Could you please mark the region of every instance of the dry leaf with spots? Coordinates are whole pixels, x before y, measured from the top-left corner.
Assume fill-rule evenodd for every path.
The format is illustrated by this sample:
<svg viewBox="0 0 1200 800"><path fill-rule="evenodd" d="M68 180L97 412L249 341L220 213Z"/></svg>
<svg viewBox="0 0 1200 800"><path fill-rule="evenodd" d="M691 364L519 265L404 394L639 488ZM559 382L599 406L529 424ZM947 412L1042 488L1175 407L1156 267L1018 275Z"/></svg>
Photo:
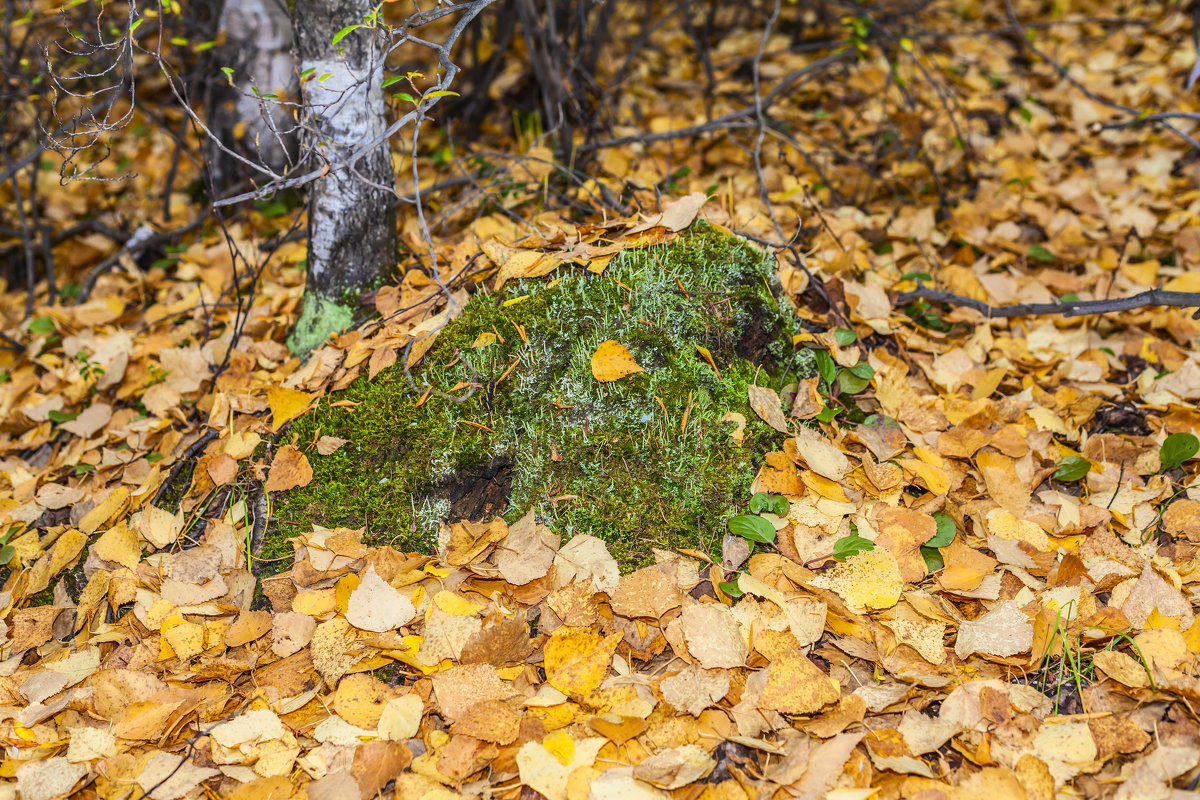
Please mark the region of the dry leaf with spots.
<svg viewBox="0 0 1200 800"><path fill-rule="evenodd" d="M1032 648L1034 631L1032 622L1026 614L1020 610L1015 602L1007 601L973 621L960 622L955 648L956 655L964 660L974 653L999 657L1008 657L1027 652Z"/></svg>
<svg viewBox="0 0 1200 800"><path fill-rule="evenodd" d="M844 454L818 432L800 427L792 441L800 460L819 475L833 481L840 481L851 470L851 464Z"/></svg>
<svg viewBox="0 0 1200 800"><path fill-rule="evenodd" d="M850 609L856 613L862 613L869 609L888 609L895 605L900 597L903 585L897 560L890 550L879 547L851 556L825 573L812 579L809 585L830 590L838 594Z"/></svg>

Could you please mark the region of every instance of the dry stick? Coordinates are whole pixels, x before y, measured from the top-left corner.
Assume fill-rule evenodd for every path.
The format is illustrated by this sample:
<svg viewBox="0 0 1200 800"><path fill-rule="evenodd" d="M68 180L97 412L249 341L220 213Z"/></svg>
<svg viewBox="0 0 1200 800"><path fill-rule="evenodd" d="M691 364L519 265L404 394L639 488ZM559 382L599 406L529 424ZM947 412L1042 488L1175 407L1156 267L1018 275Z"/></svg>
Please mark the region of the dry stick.
<svg viewBox="0 0 1200 800"><path fill-rule="evenodd" d="M1200 308L1200 293L1151 289L1132 296L1100 300L1085 301L1081 300L1050 303L1036 303L993 306L975 299L933 289L920 284L918 289L898 294L894 301L901 306L915 300L930 300L972 308L990 318L1009 318L1022 316L1055 314L1070 317L1092 315L1131 310L1151 306L1161 306L1183 308ZM1193 319L1200 319L1200 309L1193 314Z"/></svg>
<svg viewBox="0 0 1200 800"><path fill-rule="evenodd" d="M98 279L119 263L120 257L126 254L135 257L148 249L160 247L173 241L198 229L208 217L207 208L186 224L176 228L160 232L153 233L138 240L135 232L120 249L97 264L87 275L81 285L80 291L76 299L78 305L87 300Z"/></svg>

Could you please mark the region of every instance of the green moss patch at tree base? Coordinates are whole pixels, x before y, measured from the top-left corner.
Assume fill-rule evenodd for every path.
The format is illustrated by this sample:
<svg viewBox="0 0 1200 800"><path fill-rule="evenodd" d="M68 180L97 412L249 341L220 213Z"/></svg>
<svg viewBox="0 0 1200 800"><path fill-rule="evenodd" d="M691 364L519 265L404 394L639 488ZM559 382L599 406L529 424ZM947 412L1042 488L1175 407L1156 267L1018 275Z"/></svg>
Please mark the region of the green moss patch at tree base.
<svg viewBox="0 0 1200 800"><path fill-rule="evenodd" d="M780 439L748 407L747 386L754 383L778 387L798 373L811 374L811 360L792 353L793 313L773 290L772 258L741 241L701 224L669 244L623 251L601 275L565 265L555 278L517 282L498 294L480 292L442 333L410 380L399 365L325 399L292 426L287 440L306 450L315 475L310 485L277 497L274 525L259 556L264 574L287 568L292 549L287 539L318 526L365 528L368 543L432 552L442 522L503 516L511 522L533 507L545 523L566 536L585 532L602 538L625 569L651 562L653 548L719 551L724 521L746 498L763 453ZM598 345L611 338L626 346L644 371L607 384L594 379L589 362ZM348 440L336 453L321 457L310 445L325 434ZM738 423L723 419L731 412L746 417L742 444L730 438ZM717 369L707 363L698 347L710 352Z"/></svg>
<svg viewBox="0 0 1200 800"><path fill-rule="evenodd" d="M301 302L301 312L288 335L286 344L293 354L304 357L323 344L331 334L339 333L349 328L354 322L354 308L338 299L306 291Z"/></svg>

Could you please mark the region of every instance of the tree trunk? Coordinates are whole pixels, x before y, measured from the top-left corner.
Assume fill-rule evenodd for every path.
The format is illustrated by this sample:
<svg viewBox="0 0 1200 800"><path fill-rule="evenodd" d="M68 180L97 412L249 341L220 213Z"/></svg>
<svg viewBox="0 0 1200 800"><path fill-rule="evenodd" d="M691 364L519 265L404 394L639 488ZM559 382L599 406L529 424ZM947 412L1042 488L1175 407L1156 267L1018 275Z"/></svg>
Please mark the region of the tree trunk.
<svg viewBox="0 0 1200 800"><path fill-rule="evenodd" d="M292 22L284 0L224 0L218 25L225 33L225 44L222 49L221 64L232 69L232 85L218 81L214 109L213 129L222 143L248 158L281 173L295 159L298 146L295 120L290 107L269 99L260 100L258 96L274 94L282 101L297 102L299 85L293 50ZM214 182L219 190L244 182L252 176L245 166L213 145L211 155Z"/></svg>
<svg viewBox="0 0 1200 800"><path fill-rule="evenodd" d="M348 33L334 45L333 38L347 26L360 24L374 8L369 0L293 0L293 20L298 47L304 109L304 147L317 150L320 158L331 164L329 173L309 186L307 282L300 315L287 341L293 353L308 353L331 335L352 325L359 292L376 284L396 263L396 208L388 142L383 140L349 168L339 161L350 152L382 137L387 125L383 89L383 58L372 30L363 28Z"/></svg>

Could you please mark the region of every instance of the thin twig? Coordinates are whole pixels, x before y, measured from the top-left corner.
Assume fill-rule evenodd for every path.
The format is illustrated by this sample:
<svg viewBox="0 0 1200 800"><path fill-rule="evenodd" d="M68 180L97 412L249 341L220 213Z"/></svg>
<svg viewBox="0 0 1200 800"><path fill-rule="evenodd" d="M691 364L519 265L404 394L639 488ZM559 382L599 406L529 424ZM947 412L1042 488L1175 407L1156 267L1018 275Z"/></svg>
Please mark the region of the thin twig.
<svg viewBox="0 0 1200 800"><path fill-rule="evenodd" d="M1135 295L1101 300L1080 300L1049 303L1035 303L994 306L978 300L920 285L918 289L898 294L895 299L895 303L902 306L915 300L928 300L971 308L990 318L1006 318L1041 315L1060 315L1066 317L1076 317L1131 310L1152 306L1159 306L1183 308L1200 308L1200 293L1150 289ZM1193 314L1193 319L1200 319L1200 309Z"/></svg>

